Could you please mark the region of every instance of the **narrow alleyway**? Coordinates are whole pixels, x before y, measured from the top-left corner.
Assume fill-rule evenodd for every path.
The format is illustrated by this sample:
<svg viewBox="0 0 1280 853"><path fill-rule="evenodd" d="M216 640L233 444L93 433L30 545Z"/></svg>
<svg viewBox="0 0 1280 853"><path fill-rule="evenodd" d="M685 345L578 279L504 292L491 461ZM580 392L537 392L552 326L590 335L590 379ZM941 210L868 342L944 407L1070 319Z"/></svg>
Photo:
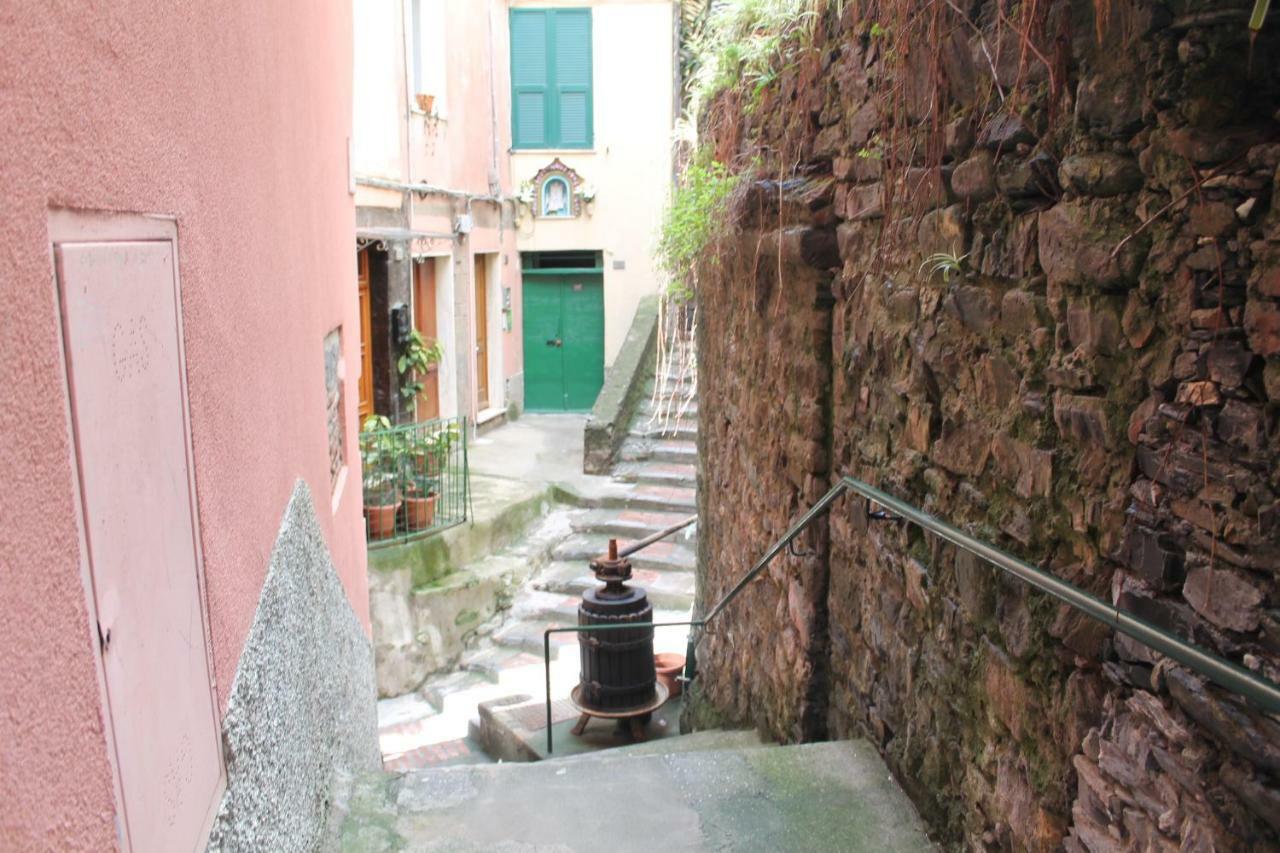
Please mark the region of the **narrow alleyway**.
<svg viewBox="0 0 1280 853"><path fill-rule="evenodd" d="M508 608L479 628L455 670L431 677L414 692L379 702L380 741L386 769L398 770L529 756L527 750L541 748L544 699L543 633L549 627L576 624L581 592L599 584L588 569L590 561L607 551L609 538L632 542L684 520L695 512L697 404L693 394L695 378L672 371L656 389L654 379L632 421L612 478L581 475L582 415L531 415L479 438L473 457L475 468L480 473L573 478L563 484L562 501L532 525L516 544L458 569L482 577L493 573L493 564L524 563L531 577L514 592ZM694 594L696 528L690 528L633 556L634 583L647 590L657 622L688 619ZM554 719L558 725L577 716L565 697L578 680L579 660L575 634L552 635ZM654 651L684 654L686 633L683 628L657 629ZM649 736L674 733L678 723L678 699L656 716ZM587 742L598 746L621 742L599 721L588 732ZM543 464L534 468L528 455L540 455Z"/></svg>

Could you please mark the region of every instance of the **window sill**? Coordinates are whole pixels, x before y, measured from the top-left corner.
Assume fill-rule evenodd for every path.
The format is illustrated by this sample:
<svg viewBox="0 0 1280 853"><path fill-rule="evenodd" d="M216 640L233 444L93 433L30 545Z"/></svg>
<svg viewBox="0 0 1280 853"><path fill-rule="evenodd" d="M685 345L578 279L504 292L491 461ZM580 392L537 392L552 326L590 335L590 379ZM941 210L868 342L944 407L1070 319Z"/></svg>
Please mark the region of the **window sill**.
<svg viewBox="0 0 1280 853"><path fill-rule="evenodd" d="M511 148L508 153L512 155L519 155L523 154L536 155L593 155L597 153L597 149L593 148Z"/></svg>

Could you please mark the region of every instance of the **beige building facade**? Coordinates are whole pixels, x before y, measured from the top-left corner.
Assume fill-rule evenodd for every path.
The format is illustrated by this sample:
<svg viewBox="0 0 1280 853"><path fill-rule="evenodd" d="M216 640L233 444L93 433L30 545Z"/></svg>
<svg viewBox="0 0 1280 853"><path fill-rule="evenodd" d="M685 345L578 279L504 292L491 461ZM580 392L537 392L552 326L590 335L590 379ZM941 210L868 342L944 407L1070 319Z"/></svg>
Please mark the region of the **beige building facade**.
<svg viewBox="0 0 1280 853"><path fill-rule="evenodd" d="M512 411L588 410L626 334L640 299L661 286L652 254L672 182L672 131L675 114L675 19L669 0L605 0L552 3L523 0L356 0L354 8L355 73L351 167L357 210L358 280L362 317L361 415L383 414L398 422L464 415L483 424ZM444 355L415 405L401 398L395 357L408 327L440 342Z"/></svg>
<svg viewBox="0 0 1280 853"><path fill-rule="evenodd" d="M515 246L515 208L506 153L510 132L506 105L507 53L504 0L357 0L354 9L355 67L352 175L357 207L358 286L366 333L361 411L386 415L396 421L462 415L483 424L522 404L521 349L518 335L519 261ZM396 354L408 326L441 343L443 357L413 405L400 396Z"/></svg>
<svg viewBox="0 0 1280 853"><path fill-rule="evenodd" d="M550 3L536 0L511 0L511 26L522 12L542 10L581 10L590 16L591 122L589 142L571 146L558 145L554 137L539 145L515 137L510 156L511 179L523 191L518 217L518 245L528 267L530 254L581 251L598 253L603 276L605 364L613 362L641 297L658 290L662 278L654 263L653 251L672 184L672 135L677 106L675 91L676 20L672 3L667 0L600 0ZM558 161L580 179L580 208L570 216L545 216L543 186L534 183L542 171ZM513 84L520 89L519 54L513 51Z"/></svg>

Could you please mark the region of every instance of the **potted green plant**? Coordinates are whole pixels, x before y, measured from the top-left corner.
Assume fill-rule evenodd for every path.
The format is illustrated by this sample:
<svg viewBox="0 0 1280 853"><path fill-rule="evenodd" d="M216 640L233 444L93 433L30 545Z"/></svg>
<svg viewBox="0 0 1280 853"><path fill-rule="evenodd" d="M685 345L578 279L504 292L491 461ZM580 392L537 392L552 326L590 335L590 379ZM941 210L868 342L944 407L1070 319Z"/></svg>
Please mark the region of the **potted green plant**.
<svg viewBox="0 0 1280 853"><path fill-rule="evenodd" d="M416 408L418 397L424 387L421 377L443 358L443 349L437 341L429 341L416 329L411 329L397 359L397 368L401 378L400 393L408 405L411 415L416 416Z"/></svg>
<svg viewBox="0 0 1280 853"><path fill-rule="evenodd" d="M406 443L404 458L404 480L406 487L405 499L407 526L412 530L420 530L432 525L440 493L440 485L446 473L453 445L460 438L457 423L448 423L430 431L421 429Z"/></svg>
<svg viewBox="0 0 1280 853"><path fill-rule="evenodd" d="M411 530L421 530L431 526L434 520L435 510L439 492L439 472L434 463L434 434L419 429L408 438L403 458L405 491L406 526Z"/></svg>
<svg viewBox="0 0 1280 853"><path fill-rule="evenodd" d="M401 503L399 491L399 463L403 456L400 440L392 430L389 418L376 414L368 417L363 424L360 439L364 501L364 512L367 520L368 536L371 540L387 538L395 534L396 518Z"/></svg>
<svg viewBox="0 0 1280 853"><path fill-rule="evenodd" d="M423 530L432 526L439 496L438 479L418 472L406 480L406 490L404 500L406 519L406 527L411 531Z"/></svg>

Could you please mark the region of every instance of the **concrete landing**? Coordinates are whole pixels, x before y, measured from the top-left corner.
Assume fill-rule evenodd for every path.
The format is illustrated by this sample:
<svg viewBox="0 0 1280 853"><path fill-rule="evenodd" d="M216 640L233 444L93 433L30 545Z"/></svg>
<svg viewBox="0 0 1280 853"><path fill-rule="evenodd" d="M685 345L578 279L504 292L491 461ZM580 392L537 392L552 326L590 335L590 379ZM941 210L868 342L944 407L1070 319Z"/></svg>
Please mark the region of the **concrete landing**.
<svg viewBox="0 0 1280 853"><path fill-rule="evenodd" d="M353 788L338 835L340 849L354 851L585 851L758 851L765 853L813 851L880 852L933 850L917 814L874 750L863 741L848 741L797 746L700 751L660 755L596 756L575 761L452 767L364 777Z"/></svg>
<svg viewBox="0 0 1280 853"><path fill-rule="evenodd" d="M683 705L681 696L670 699L654 712L645 729L646 741L636 742L628 730L620 729L613 720L593 718L580 736L571 732L581 714L568 699L556 699L552 704L553 753L547 752L545 696L520 694L480 703L479 721L471 736L491 757L504 761L539 761L589 755L605 750L622 751L645 747L660 752L676 751L686 737L679 734L679 723Z"/></svg>

